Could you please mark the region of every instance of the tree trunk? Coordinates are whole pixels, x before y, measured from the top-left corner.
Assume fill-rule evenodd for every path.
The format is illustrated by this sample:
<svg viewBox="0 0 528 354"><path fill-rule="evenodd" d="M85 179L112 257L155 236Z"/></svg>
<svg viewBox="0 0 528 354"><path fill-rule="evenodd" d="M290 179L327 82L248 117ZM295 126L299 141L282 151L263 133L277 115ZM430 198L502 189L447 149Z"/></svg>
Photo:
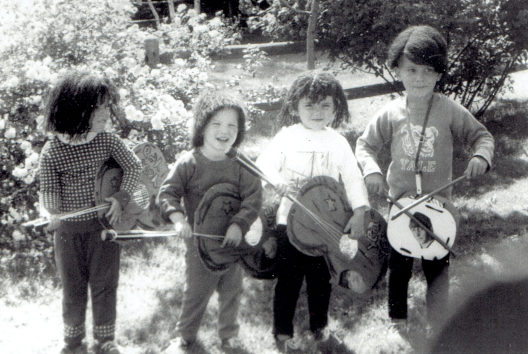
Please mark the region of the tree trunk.
<svg viewBox="0 0 528 354"><path fill-rule="evenodd" d="M307 35L306 44L307 66L307 70L311 70L315 69L315 35L316 26L318 18L320 0L313 0L309 19Z"/></svg>
<svg viewBox="0 0 528 354"><path fill-rule="evenodd" d="M194 9L196 12L196 13L200 14L201 12L201 1L199 0L194 0Z"/></svg>

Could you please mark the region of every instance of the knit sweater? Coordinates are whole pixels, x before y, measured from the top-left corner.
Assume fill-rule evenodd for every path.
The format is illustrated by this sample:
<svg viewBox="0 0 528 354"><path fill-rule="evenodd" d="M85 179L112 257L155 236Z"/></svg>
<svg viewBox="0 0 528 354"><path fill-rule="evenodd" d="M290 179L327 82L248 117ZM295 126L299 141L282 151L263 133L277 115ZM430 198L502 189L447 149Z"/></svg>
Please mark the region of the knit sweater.
<svg viewBox="0 0 528 354"><path fill-rule="evenodd" d="M40 191L45 209L52 213L63 213L87 207L95 206L94 192L96 176L102 164L113 157L123 170L123 176L119 192L113 195L124 208L129 201L130 197L138 182L141 169L141 163L137 157L124 143L119 137L114 134L104 132L98 134L91 140L82 144L68 144L55 137L46 143L41 153L39 170L40 178ZM71 218L73 221L89 220L97 217L97 213L93 212Z"/></svg>
<svg viewBox="0 0 528 354"><path fill-rule="evenodd" d="M416 192L415 165L416 153L427 109L426 106L414 109L408 106L405 98L400 98L389 103L370 121L361 137L357 141L356 156L363 169L364 176L375 173L381 173L381 169L377 163L377 155L384 144L390 144L391 162L388 170L387 179L389 187L389 194L396 199L407 192ZM425 140L422 145L418 167L422 174L422 192L426 194L452 181L453 142L458 139L472 148L474 156L479 156L486 160L490 168L494 147L494 141L492 136L481 123L477 121L469 111L453 100L439 93L435 93L425 133ZM440 193L445 197L450 198L452 188Z"/></svg>
<svg viewBox="0 0 528 354"><path fill-rule="evenodd" d="M210 160L195 149L182 155L176 162L160 188L158 199L163 218L170 223L169 217L172 213L181 212L186 215L190 226L194 225L194 215L197 207L207 191L213 186L220 183L229 183L238 187L241 200L240 210L230 219L230 224L237 223L240 227L244 235L256 219L260 210L262 202L262 191L260 180L234 161L230 159L215 161Z"/></svg>

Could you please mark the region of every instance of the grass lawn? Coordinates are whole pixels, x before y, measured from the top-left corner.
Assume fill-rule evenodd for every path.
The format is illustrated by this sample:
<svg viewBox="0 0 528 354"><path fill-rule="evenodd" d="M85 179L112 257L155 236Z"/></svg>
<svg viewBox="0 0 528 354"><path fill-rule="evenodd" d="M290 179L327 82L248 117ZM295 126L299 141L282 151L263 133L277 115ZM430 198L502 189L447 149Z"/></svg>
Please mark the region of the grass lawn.
<svg viewBox="0 0 528 354"><path fill-rule="evenodd" d="M454 188L454 202L461 214L460 232L454 248L459 256L451 259L450 275L452 312L469 296L492 282L528 276L528 270L522 261L528 253L528 86L528 71L514 74L515 91L499 98L486 115L486 123L497 143L493 170L478 180L461 182ZM176 335L175 327L181 307L184 279L183 242L176 238L127 243L123 248L120 284L118 292L118 341L125 354L159 354ZM370 293L361 296L341 288L334 288L330 305L330 322L328 328L334 339L325 352L357 354L426 353L428 345L424 336L425 296L425 281L418 262L414 262L416 273L411 280L408 297L411 342L404 341L390 329L387 311L387 286L385 278ZM18 279L3 273L0 277L0 352L15 354L40 354L59 353L62 344L61 289L56 276ZM273 281L245 277L241 312L239 318L241 325L240 337L246 352L255 354L276 353L271 333ZM290 56L275 60L260 70L256 79L241 81L241 87L254 88L272 81L286 85L305 68L301 57ZM391 97L381 96L349 102L353 121L344 133L353 144L370 118ZM216 334L217 300L216 294L211 300L199 334L204 353L220 353L219 340ZM297 334L304 339L305 353L316 353L308 334L306 295L303 287L295 320ZM243 149L249 155L256 158L270 138L252 130ZM237 72L236 63L217 62L211 73L211 81L219 83ZM358 73L338 76L344 87L359 86L375 82L371 77ZM457 177L464 171L467 158L463 151L456 151L454 173ZM383 200L373 199L371 205L386 215L388 207ZM91 339L91 316L89 307L87 329ZM262 75L265 70L273 72L275 77Z"/></svg>

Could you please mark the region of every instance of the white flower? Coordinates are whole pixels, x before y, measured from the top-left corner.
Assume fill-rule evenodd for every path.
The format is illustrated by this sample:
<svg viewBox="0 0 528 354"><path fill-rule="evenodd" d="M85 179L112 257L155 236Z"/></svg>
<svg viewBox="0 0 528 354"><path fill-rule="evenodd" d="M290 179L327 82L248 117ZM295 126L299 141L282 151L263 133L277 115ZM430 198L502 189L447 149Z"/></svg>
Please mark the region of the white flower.
<svg viewBox="0 0 528 354"><path fill-rule="evenodd" d="M29 103L32 104L38 104L42 101L42 97L39 95L33 95L28 98Z"/></svg>
<svg viewBox="0 0 528 354"><path fill-rule="evenodd" d="M125 113L128 119L132 121L142 121L144 117L142 112L137 110L133 105L127 105L129 106L125 107Z"/></svg>
<svg viewBox="0 0 528 354"><path fill-rule="evenodd" d="M4 119L0 119L0 130L6 129L5 128L5 121Z"/></svg>
<svg viewBox="0 0 528 354"><path fill-rule="evenodd" d="M28 141L24 141L20 144L20 148L24 151L26 151L26 150L31 148L32 146L30 142Z"/></svg>
<svg viewBox="0 0 528 354"><path fill-rule="evenodd" d="M158 111L158 113L154 116L151 119L152 129L157 130L163 130L165 126L164 125L162 121L162 114L164 114L160 111Z"/></svg>
<svg viewBox="0 0 528 354"><path fill-rule="evenodd" d="M18 230L14 230L12 234L12 239L13 237L14 241L25 241L26 239L25 235L23 234ZM21 217L18 217L20 218L16 221L20 221L21 219Z"/></svg>
<svg viewBox="0 0 528 354"><path fill-rule="evenodd" d="M223 23L220 17L216 17L210 21L209 24L212 27L218 27L223 26Z"/></svg>
<svg viewBox="0 0 528 354"><path fill-rule="evenodd" d="M127 90L123 88L122 88L120 89L119 90L119 96L122 98L128 96L128 94L129 94Z"/></svg>
<svg viewBox="0 0 528 354"><path fill-rule="evenodd" d="M183 67L186 65L186 60L179 58L178 58L174 60L174 63L176 66Z"/></svg>
<svg viewBox="0 0 528 354"><path fill-rule="evenodd" d="M14 127L9 127L5 133L5 138L12 139L16 137L16 129Z"/></svg>
<svg viewBox="0 0 528 354"><path fill-rule="evenodd" d="M221 33L219 31L215 30L211 30L209 33L209 35L211 38L215 38L219 36L220 36Z"/></svg>
<svg viewBox="0 0 528 354"><path fill-rule="evenodd" d="M14 76L7 80L6 85L11 88L17 87L19 85L20 81L17 76Z"/></svg>
<svg viewBox="0 0 528 354"><path fill-rule="evenodd" d="M17 167L13 169L12 174L14 176L20 179L25 178L28 174L29 173L27 169L18 167Z"/></svg>
<svg viewBox="0 0 528 354"><path fill-rule="evenodd" d="M208 26L204 25L200 25L193 27L193 33L197 34L198 35L209 30Z"/></svg>
<svg viewBox="0 0 528 354"><path fill-rule="evenodd" d="M113 78L117 76L117 74L112 68L108 67L104 72L109 78Z"/></svg>

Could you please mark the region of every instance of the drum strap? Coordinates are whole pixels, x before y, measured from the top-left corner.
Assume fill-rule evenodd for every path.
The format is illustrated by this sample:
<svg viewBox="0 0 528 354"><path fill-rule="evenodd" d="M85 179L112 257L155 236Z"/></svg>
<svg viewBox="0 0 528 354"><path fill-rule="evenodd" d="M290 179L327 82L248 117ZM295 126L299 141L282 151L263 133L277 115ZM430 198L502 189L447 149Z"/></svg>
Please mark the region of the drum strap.
<svg viewBox="0 0 528 354"><path fill-rule="evenodd" d="M424 120L422 129L416 154L414 169L415 169L415 177L416 181L417 195L422 195L421 176L422 172L418 165L419 161L420 152L424 141L425 141L425 137L426 129L430 113L432 106L434 95L429 100L428 106ZM406 108L406 119L409 131L410 136L412 142L412 131L410 123L410 115L407 105Z"/></svg>

